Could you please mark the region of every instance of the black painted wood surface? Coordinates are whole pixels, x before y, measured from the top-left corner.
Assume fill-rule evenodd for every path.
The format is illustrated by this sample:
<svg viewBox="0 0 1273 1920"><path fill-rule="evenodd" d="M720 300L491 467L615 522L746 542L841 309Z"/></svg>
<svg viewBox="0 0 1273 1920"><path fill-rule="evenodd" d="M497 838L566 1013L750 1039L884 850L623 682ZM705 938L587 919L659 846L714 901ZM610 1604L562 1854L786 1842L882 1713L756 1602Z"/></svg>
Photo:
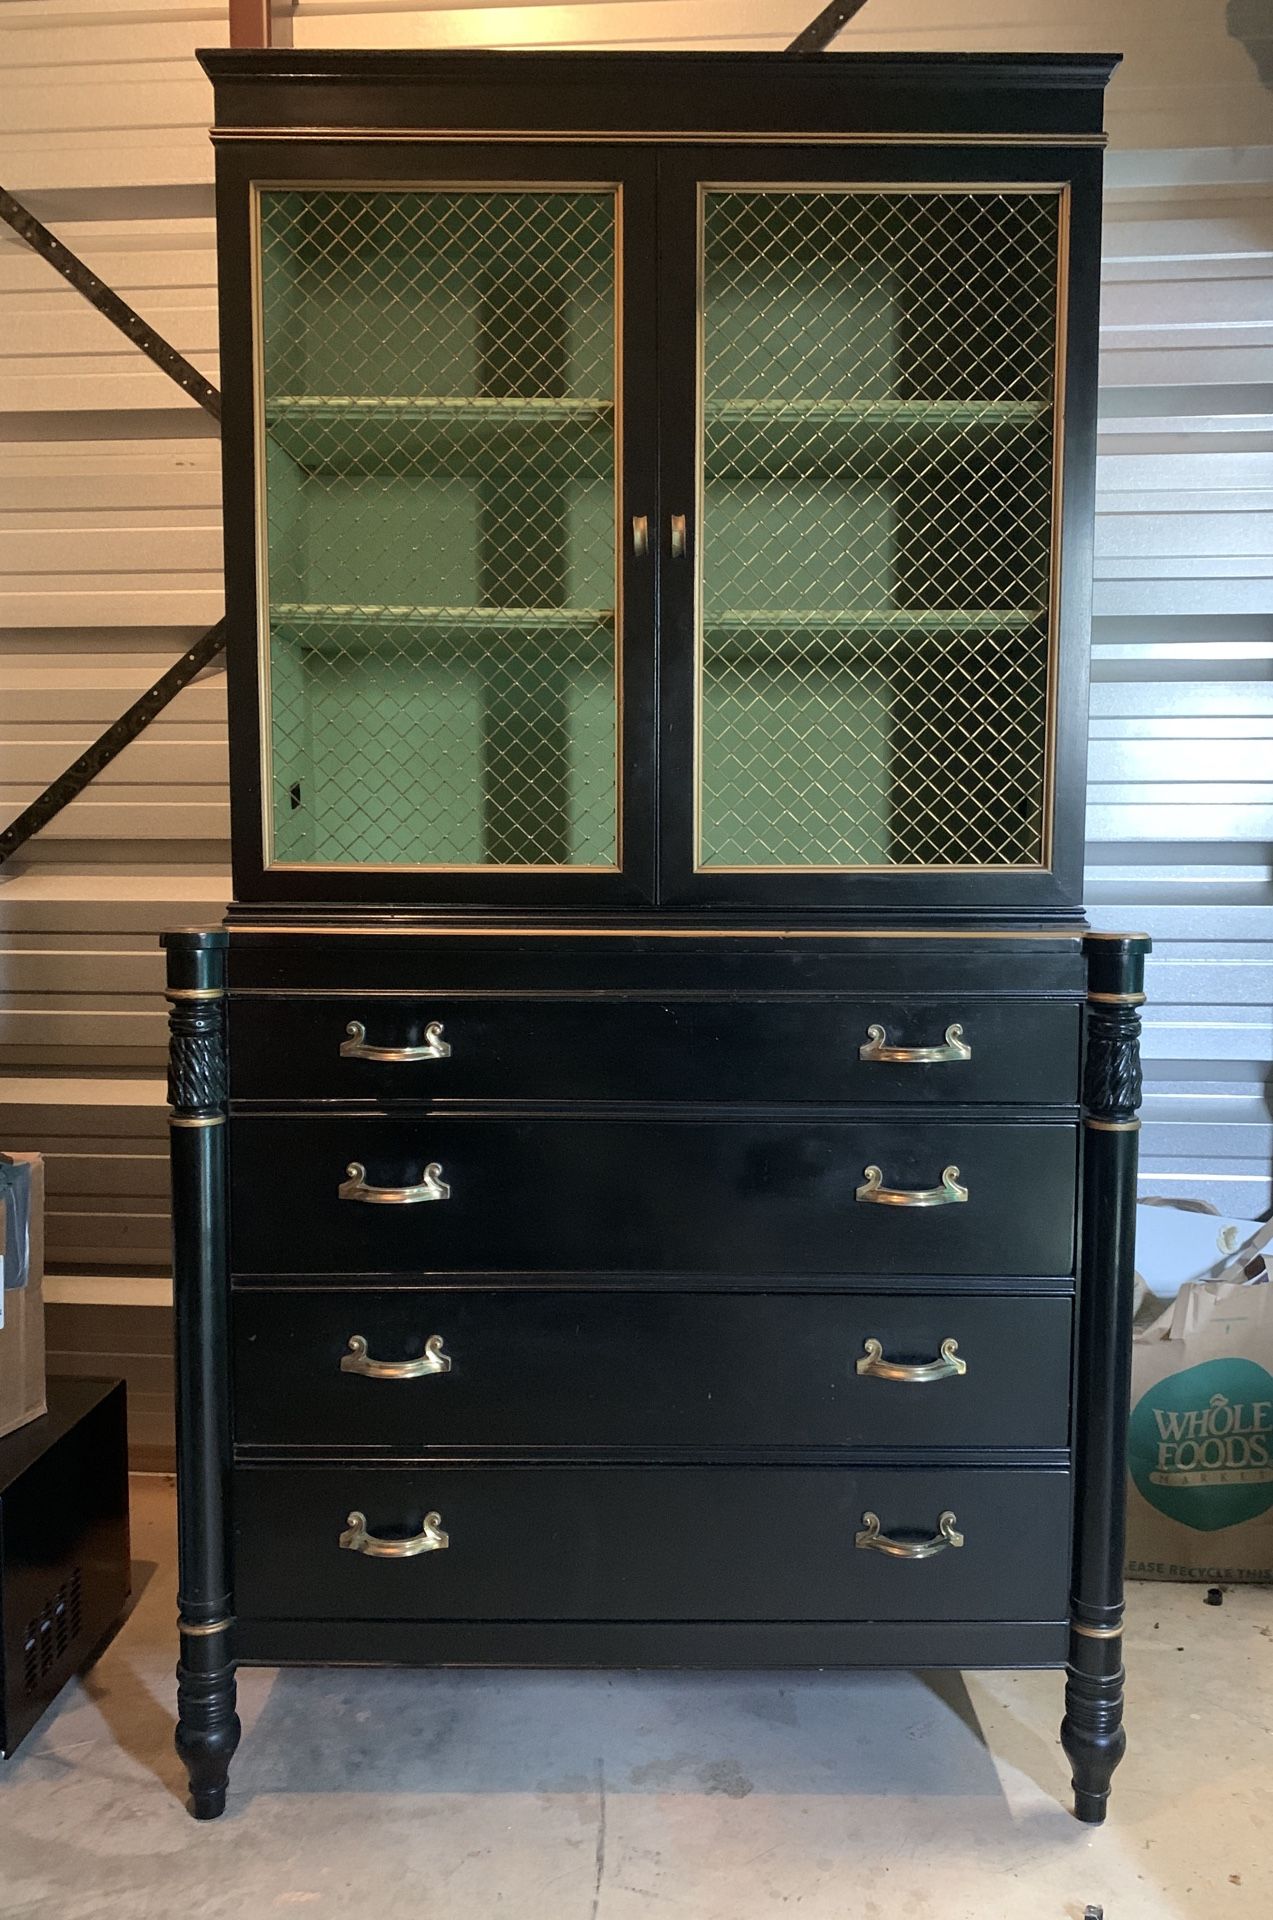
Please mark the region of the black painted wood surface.
<svg viewBox="0 0 1273 1920"><path fill-rule="evenodd" d="M591 131L605 138L674 133L889 133L1015 135L1037 144L1057 134L1100 137L1104 88L1120 57L1115 54L952 54L608 53L561 51L539 53L273 50L262 55L207 48L197 55L214 83L217 129L286 130L295 144L306 128L390 134L397 130L477 132L489 144L492 128L559 134Z"/></svg>
<svg viewBox="0 0 1273 1920"><path fill-rule="evenodd" d="M425 1103L459 1099L787 1102L1075 1104L1078 1093L1081 1012L1077 1004L1026 998L970 1002L958 996L913 998L881 993L869 999L764 997L489 998L424 992L409 998L237 998L232 1004L231 1094L236 1100ZM888 1047L939 1048L955 1024L972 1057L928 1065L859 1059L873 1024L884 1027ZM427 1026L440 1021L449 1056L398 1063L341 1056L353 1021L363 1026L368 1044L384 1048L421 1047Z"/></svg>
<svg viewBox="0 0 1273 1920"><path fill-rule="evenodd" d="M670 1272L740 1276L786 1272L794 1276L907 1273L1069 1275L1073 1266L1077 1129L1067 1124L857 1117L763 1118L743 1110L707 1117L683 1106L670 1117L490 1117L245 1116L236 1120L231 1141L231 1262L238 1274L468 1271ZM418 1185L426 1165L437 1163L451 1197L412 1205L362 1203L338 1197L351 1163L376 1187ZM888 1189L930 1191L952 1165L969 1194L967 1202L918 1207L861 1203L854 1198L869 1166L878 1165Z"/></svg>
<svg viewBox="0 0 1273 1920"><path fill-rule="evenodd" d="M1130 1395L1138 1144L1141 1080L1139 1041L1145 958L1151 945L1143 936L1092 935L1088 943L1090 983L1085 1071L1082 1176L1082 1254L1075 1450L1077 1497L1071 1597L1071 1636L1061 1741L1072 1766L1076 1816L1096 1825L1105 1818L1111 1779L1124 1754L1123 1581L1126 1495L1126 1435Z"/></svg>
<svg viewBox="0 0 1273 1920"><path fill-rule="evenodd" d="M1015 1621L883 1620L775 1622L702 1621L614 1622L441 1621L382 1620L374 1624L375 1659L381 1665L655 1669L914 1668L1008 1668L1055 1667L1064 1659L1067 1631L1065 1620ZM370 1628L363 1619L241 1619L236 1629L241 1663L283 1666L314 1663L366 1665Z"/></svg>
<svg viewBox="0 0 1273 1920"><path fill-rule="evenodd" d="M643 1620L1045 1619L1063 1609L1068 1566L1069 1475L1057 1470L794 1467L381 1467L353 1463L340 1467L239 1467L235 1481L238 1604L255 1617L398 1619ZM371 1559L337 1544L351 1510L362 1511L372 1534L410 1536L436 1510L451 1545L404 1560ZM966 1543L912 1563L853 1545L866 1511L876 1512L884 1529L920 1541L934 1534L945 1510L954 1510Z"/></svg>
<svg viewBox="0 0 1273 1920"><path fill-rule="evenodd" d="M187 930L166 935L169 1026L170 1165L173 1214L173 1298L177 1429L179 1655L176 1746L190 1779L190 1809L197 1819L214 1819L224 1811L229 1764L239 1740L232 1634L232 1555L229 1539L229 1483L232 1415L228 1364L228 1321L225 1018L225 933Z"/></svg>
<svg viewBox="0 0 1273 1920"><path fill-rule="evenodd" d="M1071 1301L1067 1296L841 1295L382 1289L364 1288L303 1291L238 1290L233 1305L238 1448L417 1454L463 1448L549 1450L847 1447L859 1449L971 1447L1064 1448L1068 1445ZM871 1337L880 1341L886 1361L935 1362L945 1341L955 1339L967 1374L918 1384L861 1376L855 1370ZM396 1363L420 1357L430 1336L440 1335L452 1370L405 1380L369 1378L340 1370L352 1334L362 1335L372 1358Z"/></svg>
<svg viewBox="0 0 1273 1920"><path fill-rule="evenodd" d="M445 915L419 909L364 915L324 907L304 914L271 906L231 908L227 977L232 995L290 997L308 993L419 998L440 990L463 996L497 991L514 1000L542 996L697 994L709 999L812 995L943 1001L957 995L962 1016L970 1001L1059 997L1082 1005L1087 979L1082 923L1038 924L931 913L895 925L884 916L722 910L709 916L682 912L569 915L558 909L480 915L467 910Z"/></svg>

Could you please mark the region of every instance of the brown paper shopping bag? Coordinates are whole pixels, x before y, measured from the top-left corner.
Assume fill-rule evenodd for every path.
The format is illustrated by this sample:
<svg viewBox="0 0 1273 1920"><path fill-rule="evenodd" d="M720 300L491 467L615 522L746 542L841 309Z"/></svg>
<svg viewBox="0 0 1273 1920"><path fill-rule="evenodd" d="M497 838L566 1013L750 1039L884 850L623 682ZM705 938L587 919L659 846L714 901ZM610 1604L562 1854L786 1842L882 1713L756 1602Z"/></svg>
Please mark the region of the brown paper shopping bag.
<svg viewBox="0 0 1273 1920"><path fill-rule="evenodd" d="M1127 1574L1134 1578L1220 1583L1273 1581L1273 1284L1221 1280L1184 1285L1168 1313L1134 1341L1129 1449Z"/></svg>

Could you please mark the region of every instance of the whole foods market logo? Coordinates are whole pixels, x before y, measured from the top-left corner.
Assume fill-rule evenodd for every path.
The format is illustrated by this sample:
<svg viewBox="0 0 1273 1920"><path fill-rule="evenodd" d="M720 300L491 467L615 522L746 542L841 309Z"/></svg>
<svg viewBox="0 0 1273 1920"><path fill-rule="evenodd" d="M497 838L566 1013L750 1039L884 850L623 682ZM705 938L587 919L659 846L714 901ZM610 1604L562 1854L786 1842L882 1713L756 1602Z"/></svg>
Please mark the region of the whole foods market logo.
<svg viewBox="0 0 1273 1920"><path fill-rule="evenodd" d="M1162 1513L1199 1531L1213 1531L1253 1519L1273 1505L1273 1376L1254 1362L1238 1359L1210 1361L1171 1376L1149 1389L1135 1406L1129 1427L1129 1465L1136 1485L1146 1500Z"/></svg>

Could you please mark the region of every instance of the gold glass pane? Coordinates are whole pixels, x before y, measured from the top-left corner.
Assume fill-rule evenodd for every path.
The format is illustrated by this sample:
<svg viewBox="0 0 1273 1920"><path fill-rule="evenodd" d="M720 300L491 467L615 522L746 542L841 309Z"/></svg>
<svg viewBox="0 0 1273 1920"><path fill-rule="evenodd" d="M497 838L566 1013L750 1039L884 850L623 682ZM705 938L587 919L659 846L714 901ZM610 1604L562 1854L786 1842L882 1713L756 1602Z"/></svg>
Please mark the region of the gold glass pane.
<svg viewBox="0 0 1273 1920"><path fill-rule="evenodd" d="M699 868L1036 867L1045 855L1059 196L1054 192L799 188L705 190L702 246L702 462L698 780Z"/></svg>
<svg viewBox="0 0 1273 1920"><path fill-rule="evenodd" d="M610 190L329 189L264 190L259 208L267 524L269 800L274 862L516 867L614 866L617 837L615 483L615 194Z"/></svg>

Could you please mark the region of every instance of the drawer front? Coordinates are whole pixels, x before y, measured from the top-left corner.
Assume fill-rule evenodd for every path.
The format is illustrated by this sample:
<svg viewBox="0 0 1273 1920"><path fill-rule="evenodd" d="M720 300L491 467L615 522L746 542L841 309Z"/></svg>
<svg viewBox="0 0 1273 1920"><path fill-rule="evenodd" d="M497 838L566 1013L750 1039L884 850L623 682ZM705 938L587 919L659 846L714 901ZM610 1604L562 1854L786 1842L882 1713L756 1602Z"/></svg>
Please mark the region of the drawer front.
<svg viewBox="0 0 1273 1920"><path fill-rule="evenodd" d="M1064 1448L1068 1437L1071 1301L1057 1296L725 1294L360 1288L328 1291L239 1291L233 1300L237 1440L244 1446L373 1449L404 1455L458 1448L585 1449L813 1446ZM350 1352L350 1338L365 1343L365 1355Z"/></svg>
<svg viewBox="0 0 1273 1920"><path fill-rule="evenodd" d="M243 1467L236 1471L237 1610L254 1618L655 1620L1042 1619L1063 1617L1066 1605L1070 1477L1061 1471L715 1467L348 1467ZM370 1544L419 1542L433 1513L446 1548L381 1559L340 1545L352 1514L362 1514ZM928 1558L902 1558L854 1544L873 1512L881 1532L908 1547L943 1542ZM945 1544L938 1526L947 1512L963 1545Z"/></svg>
<svg viewBox="0 0 1273 1920"><path fill-rule="evenodd" d="M231 1125L233 1263L238 1273L629 1272L796 1276L845 1274L1067 1275L1073 1259L1077 1129L1073 1125L782 1119L423 1118L237 1116ZM940 1200L937 1204L887 1204L855 1197L878 1168L880 1193ZM342 1187L365 1195L415 1193L410 1205L341 1196ZM942 1179L947 1168L959 1171L953 1187Z"/></svg>
<svg viewBox="0 0 1273 1920"><path fill-rule="evenodd" d="M590 998L350 997L231 999L231 1093L236 1099L428 1102L440 1098L762 1101L1074 1104L1078 1097L1080 1008L1062 1001L959 998ZM384 1051L406 1052L404 1060L375 1058ZM920 1058L891 1059L899 1049ZM859 1058L864 1045L881 1057Z"/></svg>

